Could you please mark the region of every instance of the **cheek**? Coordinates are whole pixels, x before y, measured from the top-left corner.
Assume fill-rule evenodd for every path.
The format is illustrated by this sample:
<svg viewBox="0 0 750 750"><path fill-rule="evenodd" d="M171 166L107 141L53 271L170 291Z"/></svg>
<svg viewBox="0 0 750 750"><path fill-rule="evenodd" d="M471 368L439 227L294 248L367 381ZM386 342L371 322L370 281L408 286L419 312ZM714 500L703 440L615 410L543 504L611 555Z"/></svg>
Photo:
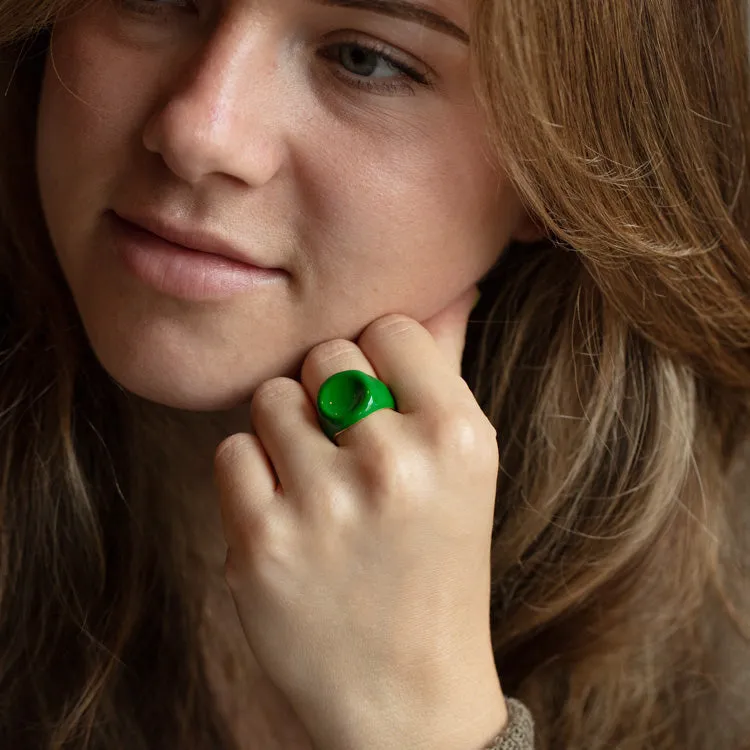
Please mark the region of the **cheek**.
<svg viewBox="0 0 750 750"><path fill-rule="evenodd" d="M85 23L76 26L69 22L53 35L52 47L48 54L40 97L37 121L36 157L38 183L42 205L51 237L67 275L74 274L82 238L92 231L93 225L115 189L115 181L132 168L132 138L137 128L138 110L127 86L129 82L149 79L123 71L123 63L108 57L99 34L88 33Z"/></svg>
<svg viewBox="0 0 750 750"><path fill-rule="evenodd" d="M86 28L66 25L59 32L56 28L47 58L41 94L38 121L38 140L41 156L49 158L40 160L41 164L52 168L66 157L68 162L78 161L83 155L91 154L82 164L85 168L89 162L96 162L103 151L108 151L125 128L125 113L118 103L126 93L118 83L124 83L127 78L117 76L117 72L102 53L92 35L86 35Z"/></svg>
<svg viewBox="0 0 750 750"><path fill-rule="evenodd" d="M307 236L321 238L314 249L317 266L325 276L324 282L343 303L360 310L368 303L379 307L369 309L369 314L392 311L393 304L410 305L401 311L414 315L434 312L437 304L448 301L490 270L509 240L519 214L519 203L509 184L500 177L476 146L462 146L447 129L436 131L424 129L421 136L397 141L383 139L376 148L345 132L327 142L336 144L334 154L321 149L310 155L306 164L308 183L317 187L306 196L306 217L316 225L307 227ZM356 160L343 158L352 152L359 155Z"/></svg>

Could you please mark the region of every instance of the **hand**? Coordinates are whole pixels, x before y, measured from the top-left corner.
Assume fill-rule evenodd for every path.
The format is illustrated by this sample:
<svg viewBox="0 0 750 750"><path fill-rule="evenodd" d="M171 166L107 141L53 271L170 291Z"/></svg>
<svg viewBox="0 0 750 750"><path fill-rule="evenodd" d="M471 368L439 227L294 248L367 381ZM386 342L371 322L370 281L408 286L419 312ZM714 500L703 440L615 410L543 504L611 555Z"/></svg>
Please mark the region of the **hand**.
<svg viewBox="0 0 750 750"><path fill-rule="evenodd" d="M489 631L490 547L498 461L496 434L459 372L467 321L477 291L475 286L423 325L403 315L388 315L372 323L355 343L338 339L313 347L302 366L301 384L289 378L270 379L257 389L250 408L255 435L241 433L228 438L216 449L215 466L225 536L230 550L224 570L247 640L262 668L290 702L320 750L384 750L410 748L478 750L506 724L506 709L494 664ZM315 402L319 388L330 375L346 369L360 369L389 384L399 411L380 410L356 424L331 443L318 424Z"/></svg>

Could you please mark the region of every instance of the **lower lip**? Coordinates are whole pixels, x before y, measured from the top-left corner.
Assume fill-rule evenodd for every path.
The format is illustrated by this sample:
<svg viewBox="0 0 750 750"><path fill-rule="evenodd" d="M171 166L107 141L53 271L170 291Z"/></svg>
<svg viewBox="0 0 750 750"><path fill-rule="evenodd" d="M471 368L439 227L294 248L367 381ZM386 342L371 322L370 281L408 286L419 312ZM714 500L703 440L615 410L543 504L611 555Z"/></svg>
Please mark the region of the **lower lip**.
<svg viewBox="0 0 750 750"><path fill-rule="evenodd" d="M133 275L146 284L166 295L192 301L207 301L224 299L280 280L286 273L279 269L266 269L235 261L219 255L193 250L166 240L122 219L113 212L109 212L109 224L115 249Z"/></svg>

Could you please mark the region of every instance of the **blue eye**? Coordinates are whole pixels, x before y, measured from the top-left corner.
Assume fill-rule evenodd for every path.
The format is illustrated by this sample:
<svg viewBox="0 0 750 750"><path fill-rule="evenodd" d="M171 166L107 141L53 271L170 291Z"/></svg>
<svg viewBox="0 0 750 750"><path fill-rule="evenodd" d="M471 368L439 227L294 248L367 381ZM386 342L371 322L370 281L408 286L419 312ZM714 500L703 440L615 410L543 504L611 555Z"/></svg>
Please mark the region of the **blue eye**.
<svg viewBox="0 0 750 750"><path fill-rule="evenodd" d="M331 45L320 52L321 56L341 67L347 73L335 73L346 82L357 87L373 91L380 90L393 93L408 90L413 93L415 83L424 86L431 86L428 77L402 60L397 59L387 46L376 43L343 42Z"/></svg>
<svg viewBox="0 0 750 750"><path fill-rule="evenodd" d="M370 78L389 78L406 74L418 81L421 77L418 73L397 62L375 49L363 46L357 43L345 43L336 45L338 53L338 60L346 70L358 76Z"/></svg>

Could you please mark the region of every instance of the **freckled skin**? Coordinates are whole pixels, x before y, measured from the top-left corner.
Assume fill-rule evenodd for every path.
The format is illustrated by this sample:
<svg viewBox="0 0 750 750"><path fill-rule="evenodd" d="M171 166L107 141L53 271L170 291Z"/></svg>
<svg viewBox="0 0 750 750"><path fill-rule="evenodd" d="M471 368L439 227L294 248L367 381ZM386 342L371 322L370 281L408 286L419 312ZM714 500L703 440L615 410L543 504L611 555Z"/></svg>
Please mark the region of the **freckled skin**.
<svg viewBox="0 0 750 750"><path fill-rule="evenodd" d="M193 411L228 409L246 401L261 382L277 375L293 374L314 344L338 337L354 339L368 323L389 312L401 312L423 321L447 305L489 269L526 216L510 183L487 162L482 120L471 96L468 47L445 35L408 22L357 10L328 8L304 0L230 1L198 0L201 15L176 3L159 2L162 15L138 14L121 0L99 1L55 25L40 102L37 148L39 186L51 237L89 337L102 364L125 388L153 401ZM105 230L104 211L142 207L206 227L288 272L283 281L220 301L196 303L168 297L130 275L113 253ZM382 43L435 72L433 89L408 80L400 91L362 91L346 81L358 76L317 51L335 42ZM433 3L466 29L470 13L462 2ZM405 78L381 63L387 84Z"/></svg>

